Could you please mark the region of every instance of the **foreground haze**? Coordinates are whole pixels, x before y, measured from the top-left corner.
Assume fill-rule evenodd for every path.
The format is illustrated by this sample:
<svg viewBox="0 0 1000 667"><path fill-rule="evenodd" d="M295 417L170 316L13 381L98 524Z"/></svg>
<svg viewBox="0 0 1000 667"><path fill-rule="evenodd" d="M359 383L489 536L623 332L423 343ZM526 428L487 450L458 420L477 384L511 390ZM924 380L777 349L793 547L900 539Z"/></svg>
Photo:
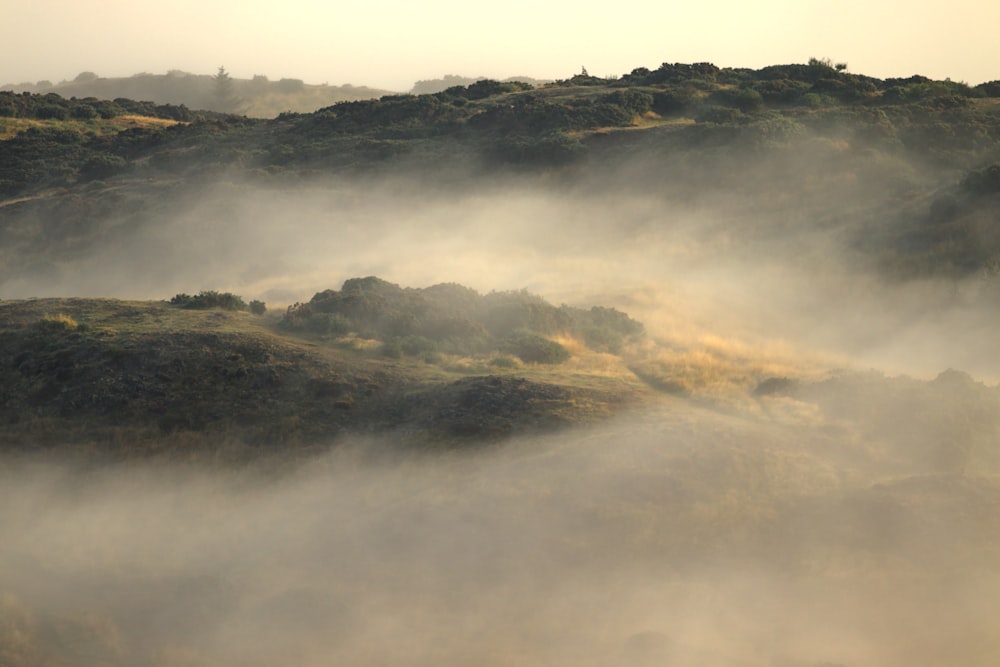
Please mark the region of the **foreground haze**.
<svg viewBox="0 0 1000 667"><path fill-rule="evenodd" d="M878 79L814 60L756 70L667 63L613 80L581 73L544 87L488 80L421 96L392 96L259 120L153 102L0 94L0 482L0 665L620 665L817 667L997 664L1000 587L1000 363L994 351L1000 320L1000 87L926 78Z"/></svg>

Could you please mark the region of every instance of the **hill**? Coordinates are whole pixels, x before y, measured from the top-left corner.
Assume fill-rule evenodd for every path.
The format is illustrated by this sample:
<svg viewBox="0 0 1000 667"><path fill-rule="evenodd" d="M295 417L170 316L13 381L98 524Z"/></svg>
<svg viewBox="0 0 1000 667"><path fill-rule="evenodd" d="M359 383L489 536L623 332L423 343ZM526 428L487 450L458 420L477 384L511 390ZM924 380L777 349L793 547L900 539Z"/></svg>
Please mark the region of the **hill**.
<svg viewBox="0 0 1000 667"><path fill-rule="evenodd" d="M618 374L581 374L587 363L577 358L572 371L555 367L569 360L569 352L546 336L588 335L599 324L610 337L638 335L637 324L618 311L558 309L526 293L480 296L456 285L411 290L371 278L347 281L342 292L328 290L278 319L250 313L238 297L211 292L177 296L169 302L131 302L102 299L43 299L0 303L0 417L5 425L0 440L5 449L72 447L73 451L142 456L165 451L300 449L330 444L349 434L395 433L399 438L437 447L583 423L608 416L642 398L642 384L619 363ZM452 315L445 329L399 328L419 311L436 320L429 299ZM481 308L497 338L479 323L467 298L494 301ZM598 318L581 327L569 318ZM532 322L518 313L536 315Z"/></svg>
<svg viewBox="0 0 1000 667"><path fill-rule="evenodd" d="M92 72L82 72L71 81L6 84L0 86L0 90L43 95L52 94L67 98L95 98L110 100L121 98L152 101L157 104L182 105L192 109L244 114L251 117L268 118L283 112L312 112L319 108L340 102L376 98L391 92L363 86L344 85L308 84L299 79L283 78L273 82L261 74L249 79L232 78L221 68L215 75L203 75L174 70L164 74L141 73L128 77L102 77Z"/></svg>
<svg viewBox="0 0 1000 667"><path fill-rule="evenodd" d="M669 63L612 80L581 74L548 85L480 80L425 95L393 95L265 119L122 99L0 94L0 368L0 665L665 665L993 665L1000 652L995 626L1000 518L1000 366L994 345L1000 322L997 84L867 77L816 59L755 70Z"/></svg>
<svg viewBox="0 0 1000 667"><path fill-rule="evenodd" d="M711 207L716 214L754 218L738 232L752 239L812 233L818 226L836 238L840 250L892 277L907 279L929 275L967 276L992 269L1000 255L1000 240L991 231L997 218L996 186L988 175L1000 161L1000 106L996 82L972 86L917 76L884 80L855 74L817 59L805 65L782 65L753 70L667 63L655 70L640 68L616 80L579 75L541 87L515 82L482 81L426 95L395 95L328 106L311 113L286 113L269 120L191 111L183 107L5 93L0 102L8 138L0 147L0 223L5 238L0 287L28 271L37 285L45 282L44 264L58 263L70 252L66 241L87 245L116 229L139 233L153 225L165 203L198 199L206 182L249 183L253 189L287 190L327 179L405 178L427 188L466 191L507 178L597 197L655 196L665 202ZM170 118L178 124L140 123L140 127L109 134L106 123L125 114ZM39 222L73 228L72 233L41 237Z"/></svg>

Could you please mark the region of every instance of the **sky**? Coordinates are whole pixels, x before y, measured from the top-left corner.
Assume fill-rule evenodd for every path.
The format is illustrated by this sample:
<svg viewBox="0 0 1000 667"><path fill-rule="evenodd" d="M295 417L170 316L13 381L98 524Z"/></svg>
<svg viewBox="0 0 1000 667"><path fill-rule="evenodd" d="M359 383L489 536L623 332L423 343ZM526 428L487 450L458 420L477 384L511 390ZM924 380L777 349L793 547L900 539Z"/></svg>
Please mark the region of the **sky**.
<svg viewBox="0 0 1000 667"><path fill-rule="evenodd" d="M980 0L882 0L786 0L629 3L508 0L503 3L473 3L450 0L355 2L224 0L175 0L169 3L141 3L119 0L39 0L5 3L0 48L0 84L68 80L87 70L109 78L145 72L159 75L173 69L212 75L222 65L234 77L298 78L310 84L365 85L396 91L408 91L416 81L450 75L495 77L526 76L542 79L568 78L585 68L594 76L618 76L640 66L654 69L664 62L712 62L721 67L749 67L806 62L811 56L847 63L850 71L882 78L916 74L974 84L1000 79L999 3Z"/></svg>

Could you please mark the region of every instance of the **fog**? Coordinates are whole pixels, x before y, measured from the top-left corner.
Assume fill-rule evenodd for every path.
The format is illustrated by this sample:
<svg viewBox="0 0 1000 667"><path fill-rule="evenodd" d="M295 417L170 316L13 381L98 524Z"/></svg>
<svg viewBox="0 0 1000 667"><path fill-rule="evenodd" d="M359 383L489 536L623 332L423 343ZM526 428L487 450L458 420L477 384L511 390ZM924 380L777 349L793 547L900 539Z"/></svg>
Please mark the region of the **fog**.
<svg viewBox="0 0 1000 667"><path fill-rule="evenodd" d="M205 458L110 463L27 455L0 459L0 665L693 665L844 666L996 664L1000 649L995 630L1000 590L996 540L1000 527L1000 485L996 280L990 276L890 278L857 242L859 230L910 194L880 195L900 184L875 179L775 197L783 165L761 166L756 200L725 186L688 188L680 172L644 174L641 160L629 170L480 178L316 178L285 187L233 177L183 188L135 214L103 221L89 241L65 235L48 256L2 283L4 297L87 296L156 299L207 289L230 290L278 309L358 276L375 275L407 287L457 281L480 291L526 289L556 304L612 306L645 323L648 339L627 349L628 365L667 369L686 397L663 395L598 427L435 453L413 451L391 436L336 442L322 455L227 465ZM107 188L125 204L143 197L142 185L125 183ZM788 383L783 391L753 391L769 376Z"/></svg>
<svg viewBox="0 0 1000 667"><path fill-rule="evenodd" d="M992 352L997 321L997 281L989 276L889 280L851 243L858 224L886 201L863 191L867 200L854 211L853 190L840 202L836 185L814 194L816 201L772 207L713 190L687 196L658 192L654 184L632 189L504 178L471 180L439 187L401 175L383 181L342 179L307 182L292 188L226 181L179 192L166 207L111 225L81 247L53 251L52 258L11 275L2 285L5 298L75 295L154 299L207 289L227 289L278 309L358 276L375 275L404 286L421 287L455 281L481 291L527 289L556 304L614 306L644 322L655 337L686 346L720 338L756 349L822 356L830 364L931 377L948 368L959 368L987 381L1000 380L1000 360ZM840 216L849 222L826 223Z"/></svg>
<svg viewBox="0 0 1000 667"><path fill-rule="evenodd" d="M918 456L887 457L889 444L866 433L858 414L834 416L775 398L768 409L785 414L783 422L726 415L673 400L585 432L516 440L501 447L422 455L397 448L391 439L348 443L309 460L263 462L233 468L194 463L73 464L34 459L4 460L0 487L0 660L3 664L146 665L394 664L403 665L988 665L1000 652L994 628L1000 584L994 554L1000 491L983 475L930 474ZM898 417L922 406L903 402Z"/></svg>

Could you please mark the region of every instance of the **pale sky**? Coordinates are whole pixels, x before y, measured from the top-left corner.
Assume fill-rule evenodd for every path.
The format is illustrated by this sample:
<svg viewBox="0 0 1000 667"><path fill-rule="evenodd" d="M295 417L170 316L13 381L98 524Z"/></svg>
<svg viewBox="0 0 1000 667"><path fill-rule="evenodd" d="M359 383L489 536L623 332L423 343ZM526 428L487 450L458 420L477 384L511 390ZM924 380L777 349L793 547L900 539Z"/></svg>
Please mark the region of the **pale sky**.
<svg viewBox="0 0 1000 667"><path fill-rule="evenodd" d="M146 72L160 75L172 69L211 75L222 65L235 77L299 78L311 83L367 85L397 91L409 90L415 81L455 74L464 76L566 78L586 67L592 76L621 75L641 66L654 69L664 62L712 62L721 67L750 67L805 62L812 56L847 63L850 71L882 78L915 74L976 84L1000 78L1000 3L992 0L850 0L670 1L617 3L507 0L486 3L450 0L358 2L323 2L311 0L177 0L155 3L115 0L37 0L6 3L0 14L0 83L70 80L84 70L111 77Z"/></svg>

